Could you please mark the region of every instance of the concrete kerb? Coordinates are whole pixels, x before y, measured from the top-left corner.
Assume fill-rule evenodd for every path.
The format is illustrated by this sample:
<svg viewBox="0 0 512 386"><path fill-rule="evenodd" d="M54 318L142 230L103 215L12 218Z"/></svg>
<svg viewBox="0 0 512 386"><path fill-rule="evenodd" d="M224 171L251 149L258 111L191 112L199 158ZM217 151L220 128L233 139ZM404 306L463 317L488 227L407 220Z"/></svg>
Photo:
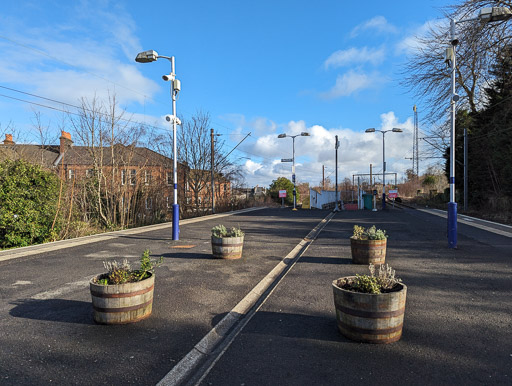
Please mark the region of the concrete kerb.
<svg viewBox="0 0 512 386"><path fill-rule="evenodd" d="M167 228L172 226L171 222L164 223L123 230L109 232L93 235L58 241L30 246L4 250L0 251L0 262L9 260L63 249L95 242L104 241L127 235L131 235L158 230ZM180 225L190 224L202 221L206 221L215 218L220 218L248 212L265 209L267 207L259 207L255 208L249 208L236 211L222 213L181 220Z"/></svg>
<svg viewBox="0 0 512 386"><path fill-rule="evenodd" d="M210 355L211 355L223 345L229 346L230 343L229 338L234 339L243 326L242 325L238 331L233 331L241 319L244 318L244 326L249 321L252 316L263 304L265 300L290 268L293 266L335 214L331 212L281 261L208 333L194 347L177 365L172 368L169 372L156 386L174 386L181 385L191 377L195 371L200 368ZM213 364L209 366L208 371L217 359L213 359ZM224 350L217 356L220 357Z"/></svg>

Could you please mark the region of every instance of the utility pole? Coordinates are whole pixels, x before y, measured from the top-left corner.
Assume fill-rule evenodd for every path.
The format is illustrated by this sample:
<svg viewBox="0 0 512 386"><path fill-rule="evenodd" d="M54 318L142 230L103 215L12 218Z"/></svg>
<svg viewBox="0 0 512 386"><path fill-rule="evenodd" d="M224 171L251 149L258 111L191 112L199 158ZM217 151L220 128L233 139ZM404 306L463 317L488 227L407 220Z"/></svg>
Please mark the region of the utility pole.
<svg viewBox="0 0 512 386"><path fill-rule="evenodd" d="M419 132L418 123L418 116L417 109L416 105L413 106L414 116L414 123L413 144L413 157L412 155L413 164L412 169L418 178L419 176L419 153L418 130Z"/></svg>
<svg viewBox="0 0 512 386"><path fill-rule="evenodd" d="M373 186L372 181L373 183L372 176L372 166L374 165L370 164L370 184L373 190Z"/></svg>
<svg viewBox="0 0 512 386"><path fill-rule="evenodd" d="M325 190L325 165L322 165L322 190Z"/></svg>
<svg viewBox="0 0 512 386"><path fill-rule="evenodd" d="M466 212L468 208L468 141L467 128L464 128L464 211Z"/></svg>
<svg viewBox="0 0 512 386"><path fill-rule="evenodd" d="M338 152L339 144L338 137L336 134L335 139L335 207L334 211L336 212L339 211L338 204Z"/></svg>
<svg viewBox="0 0 512 386"><path fill-rule="evenodd" d="M215 202L214 183L214 130L215 129L211 128L211 190L212 198L211 196L212 214L216 213L215 212L215 207L214 200Z"/></svg>

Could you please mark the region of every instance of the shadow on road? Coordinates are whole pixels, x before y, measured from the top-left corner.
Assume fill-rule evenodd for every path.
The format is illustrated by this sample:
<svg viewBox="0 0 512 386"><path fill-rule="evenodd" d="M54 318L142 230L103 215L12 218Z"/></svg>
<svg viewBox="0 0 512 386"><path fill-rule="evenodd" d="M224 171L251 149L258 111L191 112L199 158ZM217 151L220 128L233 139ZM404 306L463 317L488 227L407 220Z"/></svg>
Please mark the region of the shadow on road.
<svg viewBox="0 0 512 386"><path fill-rule="evenodd" d="M86 302L61 299L50 299L44 300L28 299L24 299L11 303L17 306L10 310L10 315L14 317L21 318L50 321L90 325L95 324L92 317L92 307L90 302Z"/></svg>
<svg viewBox="0 0 512 386"><path fill-rule="evenodd" d="M165 259L192 259L196 260L200 259L207 260L212 260L212 254L210 253L196 253L190 252L192 253L165 253L160 255Z"/></svg>

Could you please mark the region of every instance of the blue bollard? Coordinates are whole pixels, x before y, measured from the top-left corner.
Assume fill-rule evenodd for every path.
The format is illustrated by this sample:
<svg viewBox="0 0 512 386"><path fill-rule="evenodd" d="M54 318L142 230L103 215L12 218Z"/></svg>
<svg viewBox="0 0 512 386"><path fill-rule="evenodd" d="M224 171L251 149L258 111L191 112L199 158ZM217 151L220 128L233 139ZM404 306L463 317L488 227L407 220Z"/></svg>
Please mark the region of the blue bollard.
<svg viewBox="0 0 512 386"><path fill-rule="evenodd" d="M173 204L172 207L173 211L172 226L172 240L179 240L179 205L177 204Z"/></svg>
<svg viewBox="0 0 512 386"><path fill-rule="evenodd" d="M448 202L448 213L447 211L448 218L448 242L450 248L457 248L457 202Z"/></svg>

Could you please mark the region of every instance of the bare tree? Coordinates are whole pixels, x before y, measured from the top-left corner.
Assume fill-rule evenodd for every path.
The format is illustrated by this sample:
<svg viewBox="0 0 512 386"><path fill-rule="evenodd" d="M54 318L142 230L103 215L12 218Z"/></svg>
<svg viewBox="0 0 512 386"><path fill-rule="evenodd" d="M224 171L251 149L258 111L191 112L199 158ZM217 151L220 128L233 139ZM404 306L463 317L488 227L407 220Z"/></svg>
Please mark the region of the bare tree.
<svg viewBox="0 0 512 386"><path fill-rule="evenodd" d="M438 138L430 138L436 147L446 147L446 132L449 126L445 124L451 96L451 88L450 84L451 72L445 61L445 50L451 46L450 41L448 20L452 18L456 20L472 19L482 7L503 6L512 6L511 1L495 1L467 0L446 8L443 17L447 22L431 26L425 35L417 37L417 45L403 68L404 79L401 83L409 89L425 106L431 124L437 124L434 134ZM493 78L490 73L491 68L497 56L510 41L511 37L511 27L505 22L483 24L476 21L469 21L457 25L458 38L460 42L457 46L456 91L461 97L457 108L474 112L478 111L485 101L485 94L482 89L490 84Z"/></svg>
<svg viewBox="0 0 512 386"><path fill-rule="evenodd" d="M81 188L79 192L81 212L92 217L83 219L89 221L94 219L107 227L124 227L139 222L136 214L141 205L140 201L144 198L140 193L142 188L140 180L130 175L124 169L126 184L119 184L121 170L128 165L133 165L137 143L144 131L143 127L131 124L130 120L124 118L124 112L118 109L115 95L110 97L106 105L96 97L91 100L82 99L79 114L68 114L78 144L85 146L89 157L87 161L92 163L92 170L86 170L89 178L81 180ZM144 171L145 165L138 165L139 173Z"/></svg>

